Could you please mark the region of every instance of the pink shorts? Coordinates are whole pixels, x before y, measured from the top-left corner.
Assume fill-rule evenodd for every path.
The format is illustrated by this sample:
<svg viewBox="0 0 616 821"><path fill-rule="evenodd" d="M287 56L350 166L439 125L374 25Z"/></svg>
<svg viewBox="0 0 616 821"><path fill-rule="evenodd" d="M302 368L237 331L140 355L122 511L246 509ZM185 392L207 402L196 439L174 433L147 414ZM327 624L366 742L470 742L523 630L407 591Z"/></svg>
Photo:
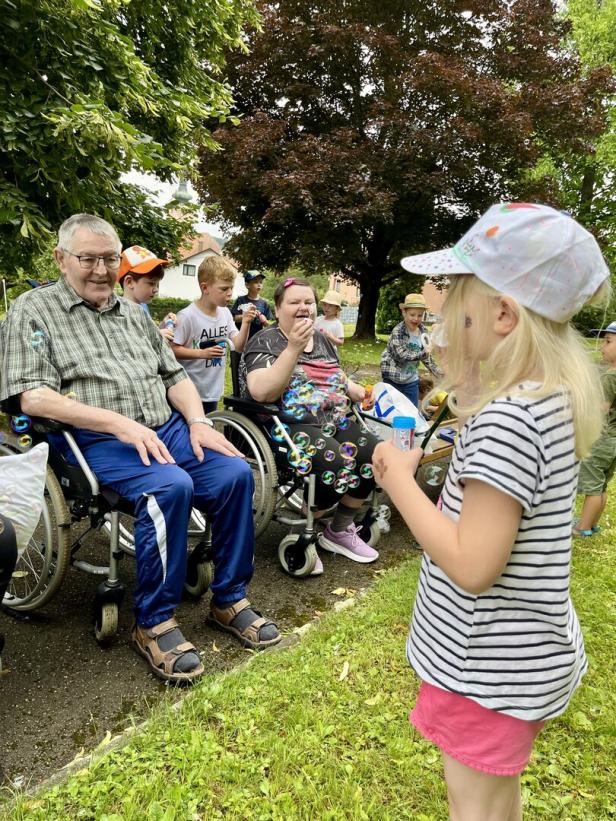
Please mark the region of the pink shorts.
<svg viewBox="0 0 616 821"><path fill-rule="evenodd" d="M532 751L534 740L545 724L542 720L527 721L485 708L468 698L436 687L422 681L415 707L409 715L409 720L423 736L434 743L446 754L469 767L492 775L505 776L517 775L525 769Z"/></svg>

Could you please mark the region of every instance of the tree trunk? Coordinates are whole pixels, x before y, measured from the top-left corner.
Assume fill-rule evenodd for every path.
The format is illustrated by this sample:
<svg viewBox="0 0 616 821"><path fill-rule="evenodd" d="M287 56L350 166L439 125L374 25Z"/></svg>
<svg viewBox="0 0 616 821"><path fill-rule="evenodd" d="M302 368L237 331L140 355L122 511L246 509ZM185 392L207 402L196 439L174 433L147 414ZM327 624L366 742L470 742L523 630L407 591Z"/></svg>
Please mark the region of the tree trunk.
<svg viewBox="0 0 616 821"><path fill-rule="evenodd" d="M375 320L380 290L380 282L381 278L375 275L362 278L360 284L361 291L356 330L353 338L358 339L374 339L375 335Z"/></svg>
<svg viewBox="0 0 616 821"><path fill-rule="evenodd" d="M580 199L579 218L583 221L589 217L593 202L596 179L596 167L594 162L589 162L585 167L580 190Z"/></svg>

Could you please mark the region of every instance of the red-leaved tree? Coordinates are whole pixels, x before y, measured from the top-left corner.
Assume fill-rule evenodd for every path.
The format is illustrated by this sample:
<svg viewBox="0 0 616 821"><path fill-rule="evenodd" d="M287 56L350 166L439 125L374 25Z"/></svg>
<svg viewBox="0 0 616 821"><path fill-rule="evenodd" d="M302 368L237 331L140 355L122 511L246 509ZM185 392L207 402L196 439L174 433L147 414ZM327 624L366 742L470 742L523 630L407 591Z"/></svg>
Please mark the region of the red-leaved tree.
<svg viewBox="0 0 616 821"><path fill-rule="evenodd" d="M609 70L597 69L582 78L577 57L561 45L568 26L547 0L463 0L319 0L283 0L260 3L263 30L248 32L249 53L230 57L229 76L241 125L221 125L213 134L223 149L218 153L202 152L197 187L205 204L217 203L226 228L236 231L229 248L242 263L282 270L294 262L308 271L340 272L362 289L356 336L372 336L379 291L398 276L401 256L449 244L494 200L513 198L558 202L558 193L532 171L547 145L575 154L585 150L585 142L604 127L602 99L612 80Z"/></svg>

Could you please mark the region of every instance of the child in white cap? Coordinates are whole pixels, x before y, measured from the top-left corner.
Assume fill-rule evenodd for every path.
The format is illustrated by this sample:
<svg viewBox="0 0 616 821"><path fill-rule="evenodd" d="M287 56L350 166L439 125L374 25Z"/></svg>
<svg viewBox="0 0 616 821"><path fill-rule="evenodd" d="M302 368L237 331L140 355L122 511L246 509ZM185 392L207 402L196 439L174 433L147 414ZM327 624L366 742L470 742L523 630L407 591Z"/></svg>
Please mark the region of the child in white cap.
<svg viewBox="0 0 616 821"><path fill-rule="evenodd" d="M373 456L376 481L386 490L425 552L407 647L407 657L422 681L410 721L442 750L451 818L522 819L520 777L529 759L535 738L546 721L563 713L587 669L582 633L569 595L572 512L576 494L578 458L587 454L602 425L600 382L583 343L568 320L585 305L609 294L609 272L595 239L568 215L545 206L514 202L492 206L452 249L402 259L403 268L415 273L448 275L451 283L443 311L447 350L443 386L453 411L468 418L456 443L439 505L435 508L413 478L423 451L402 452L386 442L378 445Z"/></svg>

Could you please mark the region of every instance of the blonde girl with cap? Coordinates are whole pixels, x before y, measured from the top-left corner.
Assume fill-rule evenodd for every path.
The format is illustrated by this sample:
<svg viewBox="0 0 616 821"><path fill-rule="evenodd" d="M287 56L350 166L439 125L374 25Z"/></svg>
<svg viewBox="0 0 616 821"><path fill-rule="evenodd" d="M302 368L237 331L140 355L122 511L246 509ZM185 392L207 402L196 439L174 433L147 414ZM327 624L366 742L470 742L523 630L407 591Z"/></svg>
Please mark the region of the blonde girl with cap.
<svg viewBox="0 0 616 821"><path fill-rule="evenodd" d="M519 777L529 759L535 738L547 720L562 714L588 668L581 631L569 594L572 512L575 499L579 458L585 456L602 429L600 381L581 340L567 320L585 305L609 296L609 272L595 239L569 216L546 206L516 203L492 206L452 249L406 258L402 267L415 273L448 275L451 283L443 311L447 350L444 383L453 412L468 417L460 433L438 507L431 504L413 477L423 452L418 449L405 453L384 442L376 447L373 460L377 482L387 491L424 551L406 657L422 681L410 719L419 732L441 748L451 818L519 821L522 815Z"/></svg>
<svg viewBox="0 0 616 821"><path fill-rule="evenodd" d="M315 319L314 328L324 334L332 343L338 347L344 344L344 328L339 316L340 316L342 303L340 295L335 290L328 290L320 302L324 313Z"/></svg>
<svg viewBox="0 0 616 821"><path fill-rule="evenodd" d="M423 323L427 307L423 294L407 294L403 303L398 303L404 321L396 325L381 356L380 366L383 381L391 385L401 392L417 407L419 403L419 365L422 361L431 373L440 377L440 372L431 357L429 351L424 342L427 329Z"/></svg>

